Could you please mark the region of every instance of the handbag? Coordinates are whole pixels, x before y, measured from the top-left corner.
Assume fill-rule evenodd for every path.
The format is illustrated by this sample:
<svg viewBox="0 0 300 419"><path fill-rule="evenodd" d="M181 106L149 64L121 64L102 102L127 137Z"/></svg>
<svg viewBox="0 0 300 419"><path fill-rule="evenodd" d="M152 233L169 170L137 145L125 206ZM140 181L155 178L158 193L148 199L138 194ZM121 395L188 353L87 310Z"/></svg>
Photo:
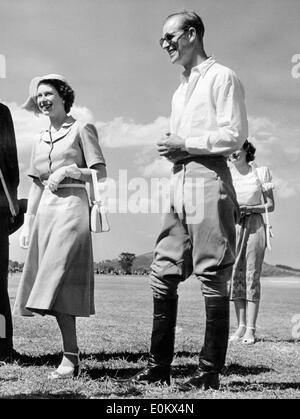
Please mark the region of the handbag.
<svg viewBox="0 0 300 419"><path fill-rule="evenodd" d="M109 223L107 217L106 210L101 200L99 191L98 187L97 172L96 170L91 169L92 175L92 182L89 187L90 191L90 200L91 204L90 209L90 231L94 233L108 232L110 229Z"/></svg>
<svg viewBox="0 0 300 419"><path fill-rule="evenodd" d="M265 207L265 221L266 241L266 245L269 251L272 251L271 240L274 236L273 232L272 231L272 225L270 224L268 208L267 207L267 203L263 191L262 183L257 172L257 171L256 167L252 166L253 172L260 185L261 191L262 191L262 195Z"/></svg>
<svg viewBox="0 0 300 419"><path fill-rule="evenodd" d="M19 210L17 214L10 195L1 169L0 170L0 175L1 181L6 197L8 201L11 214L11 218L10 216L9 221L8 231L9 235L13 234L15 232L23 225L24 221L24 214L26 213L28 200L26 199L22 199L18 200L18 204Z"/></svg>

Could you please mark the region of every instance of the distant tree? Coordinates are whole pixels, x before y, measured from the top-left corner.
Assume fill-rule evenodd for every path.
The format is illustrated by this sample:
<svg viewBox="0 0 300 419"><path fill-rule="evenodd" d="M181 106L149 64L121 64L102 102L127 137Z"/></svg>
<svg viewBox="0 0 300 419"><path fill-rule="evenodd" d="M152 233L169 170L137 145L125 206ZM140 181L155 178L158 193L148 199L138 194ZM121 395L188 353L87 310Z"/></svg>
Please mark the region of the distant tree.
<svg viewBox="0 0 300 419"><path fill-rule="evenodd" d="M132 253L126 252L124 252L119 255L119 263L126 275L132 273L132 267L133 263L136 258L136 255Z"/></svg>
<svg viewBox="0 0 300 419"><path fill-rule="evenodd" d="M22 271L21 266L18 261L15 261L9 260L9 266L8 268L10 273Z"/></svg>

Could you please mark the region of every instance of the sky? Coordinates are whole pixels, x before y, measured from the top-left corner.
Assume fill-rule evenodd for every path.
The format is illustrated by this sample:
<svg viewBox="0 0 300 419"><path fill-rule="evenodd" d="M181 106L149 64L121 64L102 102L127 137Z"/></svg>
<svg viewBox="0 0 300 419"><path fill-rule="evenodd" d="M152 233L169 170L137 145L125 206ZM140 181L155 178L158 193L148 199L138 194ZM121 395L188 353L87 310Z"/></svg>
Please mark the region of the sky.
<svg viewBox="0 0 300 419"><path fill-rule="evenodd" d="M179 82L181 67L173 66L159 45L164 18L171 13L184 9L194 10L202 17L205 25L205 48L208 55L214 55L217 61L233 69L244 84L250 132L249 138L257 148L257 165L269 166L274 176L276 209L271 218L274 235L272 252L267 251L265 261L274 264L284 264L300 268L300 219L298 215L300 206L300 129L299 125L300 85L297 63L300 58L300 4L299 0L168 0L0 0L0 100L9 106L13 116L16 132L21 178L18 197L27 197L30 181L26 175L32 145L38 134L48 124L42 117L38 118L20 108L27 97L30 80L35 76L56 73L64 75L75 91L76 99L72 113L76 118L94 123L98 129L101 146L106 159L111 188L107 187L106 193L111 197L109 217L111 232L93 235L94 257L96 261L115 258L124 251L140 254L152 251L160 229L161 215L146 210L141 214L134 210L137 184L149 189L144 207L148 203L159 198L157 191L150 192L151 180L168 177L169 165L157 156L155 143L168 128L171 97ZM17 231L10 239L10 259L21 261L26 258L26 251L19 248ZM126 192L132 205L127 213L124 204Z"/></svg>

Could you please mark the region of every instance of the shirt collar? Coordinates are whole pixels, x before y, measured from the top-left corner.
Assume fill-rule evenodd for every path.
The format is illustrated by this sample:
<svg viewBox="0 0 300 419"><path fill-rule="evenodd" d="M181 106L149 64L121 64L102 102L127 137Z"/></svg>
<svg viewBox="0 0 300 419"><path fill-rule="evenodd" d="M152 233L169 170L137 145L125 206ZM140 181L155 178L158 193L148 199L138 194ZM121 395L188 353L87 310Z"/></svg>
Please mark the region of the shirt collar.
<svg viewBox="0 0 300 419"><path fill-rule="evenodd" d="M72 127L75 121L75 119L74 118L70 116L62 125L59 130L50 134L50 129L45 130L42 134L42 140L48 142L54 142L66 136Z"/></svg>
<svg viewBox="0 0 300 419"><path fill-rule="evenodd" d="M216 61L214 57L212 56L211 56L204 61L198 65L192 68L191 73L199 73L201 76L203 78L208 70ZM181 76L182 77L182 81L187 81L188 79L184 71Z"/></svg>

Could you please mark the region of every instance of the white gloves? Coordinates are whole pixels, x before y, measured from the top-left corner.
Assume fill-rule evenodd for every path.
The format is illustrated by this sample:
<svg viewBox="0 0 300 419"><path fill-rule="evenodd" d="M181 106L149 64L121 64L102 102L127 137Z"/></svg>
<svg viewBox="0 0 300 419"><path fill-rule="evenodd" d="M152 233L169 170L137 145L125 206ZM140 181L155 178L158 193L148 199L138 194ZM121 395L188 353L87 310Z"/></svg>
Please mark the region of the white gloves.
<svg viewBox="0 0 300 419"><path fill-rule="evenodd" d="M23 225L19 239L19 243L21 248L27 249L29 245L32 228L35 217L35 216L36 215L32 214L25 213L24 217L24 221Z"/></svg>
<svg viewBox="0 0 300 419"><path fill-rule="evenodd" d="M81 175L81 171L75 163L74 164L67 166L62 167L58 169L53 173L50 175L47 181L46 186L49 190L53 192L57 190L59 184L64 178L68 177L76 179L79 179Z"/></svg>

